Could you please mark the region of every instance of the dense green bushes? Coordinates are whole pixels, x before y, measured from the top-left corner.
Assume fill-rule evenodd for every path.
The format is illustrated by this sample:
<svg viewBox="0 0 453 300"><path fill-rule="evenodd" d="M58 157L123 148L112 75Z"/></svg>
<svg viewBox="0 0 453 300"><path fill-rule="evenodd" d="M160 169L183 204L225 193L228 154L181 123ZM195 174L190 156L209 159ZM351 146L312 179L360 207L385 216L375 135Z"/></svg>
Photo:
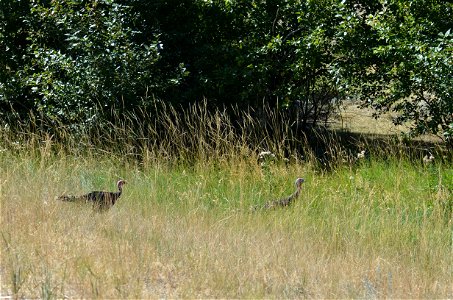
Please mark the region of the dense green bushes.
<svg viewBox="0 0 453 300"><path fill-rule="evenodd" d="M206 97L209 107L260 107L264 104L291 112L287 116L299 120L303 127L325 121L342 98L355 98L381 111L394 110L400 112L396 122L414 121L414 133L433 132L450 137L453 120L452 79L453 4L441 1L341 1L337 0L235 1L206 1L194 0L154 2L139 0L116 1L108 0L71 1L67 0L41 1L17 1L8 0L0 2L0 43L6 47L0 58L0 114L5 116L22 119L31 112L42 117L60 120L65 123L86 123L95 118L108 118L112 108L120 113L146 110L152 114L155 98L183 108Z"/></svg>

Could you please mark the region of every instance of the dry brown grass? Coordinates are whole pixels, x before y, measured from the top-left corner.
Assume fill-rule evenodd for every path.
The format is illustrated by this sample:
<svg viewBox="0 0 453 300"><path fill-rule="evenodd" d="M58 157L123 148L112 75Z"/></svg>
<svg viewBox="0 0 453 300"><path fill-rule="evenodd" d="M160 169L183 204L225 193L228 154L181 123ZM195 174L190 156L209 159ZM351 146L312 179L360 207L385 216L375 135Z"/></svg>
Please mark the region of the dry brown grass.
<svg viewBox="0 0 453 300"><path fill-rule="evenodd" d="M359 159L329 137L324 137L331 166L327 172L309 149L301 156L289 148L289 160L284 160L282 154L288 145L306 145L298 141L290 126L279 121L277 115L271 115L277 135L261 141L266 132L254 135L260 128L259 122L244 118L243 135L239 136L223 113L207 114L200 108L194 108L182 120L170 112L159 117L167 130L164 136L153 128L141 127L134 131L128 121L97 128L94 135L98 141L81 131L76 137L67 128L58 133L66 145L58 144L50 134L0 132L0 203L1 297L21 298L320 298L453 298L453 225L452 221L453 193L453 168L437 157L433 163L425 165L408 158L398 145L384 144L384 149L365 143L367 157ZM86 205L54 201L55 197L63 193L81 193L96 189L114 189L114 183L119 177L127 180L123 195L111 210L99 214ZM301 176L306 179L300 199L291 208L250 213L250 206L293 192L294 179ZM275 152L275 159L258 163L256 155L262 148ZM258 149L250 149L251 140L260 145Z"/></svg>
<svg viewBox="0 0 453 300"><path fill-rule="evenodd" d="M309 165L274 165L265 170L249 162L238 162L221 167L205 164L189 168L143 167L131 165L121 166L121 161L104 158L93 161L70 157L50 158L43 162L26 156L18 158L3 156L1 195L1 294L29 298L155 298L159 297L210 298L216 297L237 298L384 298L445 298L453 296L451 220L445 218L442 204L452 198L451 189L427 189L433 180L449 180L447 171L440 166L433 174L430 170L408 165L364 165L356 170L340 169L332 174L316 174ZM97 180L105 187L113 186L114 178L98 176L94 174L111 174L113 170L129 181L123 196L115 207L106 213L97 213L87 206L52 200L62 191L87 190ZM307 180L302 197L295 206L285 210L251 213L247 209L251 204L291 192L293 178L303 174ZM421 174L425 176L418 187L411 187ZM389 177L380 178L385 171Z"/></svg>
<svg viewBox="0 0 453 300"><path fill-rule="evenodd" d="M400 135L409 133L411 124L394 125L393 119L396 115L390 112L383 114L376 118L372 109L368 108L361 108L357 103L351 102L346 102L341 108L337 118L332 122L332 127L356 133L368 135L387 135L402 136ZM419 140L434 142L442 142L440 137L433 135L424 135L416 138Z"/></svg>

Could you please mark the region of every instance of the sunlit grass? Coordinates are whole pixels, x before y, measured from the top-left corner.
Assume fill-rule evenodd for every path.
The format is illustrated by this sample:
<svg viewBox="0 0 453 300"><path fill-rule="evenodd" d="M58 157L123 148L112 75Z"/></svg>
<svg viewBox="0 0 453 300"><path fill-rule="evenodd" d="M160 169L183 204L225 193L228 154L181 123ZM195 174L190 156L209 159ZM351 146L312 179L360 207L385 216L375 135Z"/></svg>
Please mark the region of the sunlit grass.
<svg viewBox="0 0 453 300"><path fill-rule="evenodd" d="M76 143L66 131L61 135L70 140L61 145L48 135L35 136L26 132L27 138L3 133L0 156L1 254L1 295L22 298L155 298L160 297L213 298L448 298L453 296L453 229L452 218L453 196L453 168L439 159L429 166L401 155L397 147L381 149L368 147L366 158L359 160L332 141L328 151L332 163L326 170L309 149L300 156L290 149L287 161L279 152L284 146L265 142L276 154L276 159L257 161L258 150L248 146L249 137L235 136L232 128L221 132L214 126L220 117L215 115L203 120L206 132L195 138L190 151L185 148L189 141L180 139L187 128L169 124L169 137L153 145L148 141L140 146L130 140L120 138L127 127L113 128L110 144L103 148L83 135L78 149L68 147ZM99 189L113 190L119 177L128 181L122 196L110 211L99 213L83 204L56 201L55 197L64 193L77 194ZM250 211L250 207L294 192L294 178L305 177L301 197L290 207L269 211Z"/></svg>
<svg viewBox="0 0 453 300"><path fill-rule="evenodd" d="M301 163L287 166L277 165L265 170L258 166L240 167L241 163L220 166L210 165L171 168L125 164L119 159L100 158L93 160L70 157L53 157L43 162L25 156L17 157L3 153L1 197L2 222L2 294L23 297L129 297L134 298L161 297L449 297L452 293L452 223L445 211L445 203L451 200L451 168L441 165L426 168L399 162L376 162L360 165L353 169L341 168L332 173L322 174ZM120 177L128 179L128 184L120 201L107 213L97 213L85 205L55 201L54 197L64 191L80 193L96 188L113 189L115 180ZM274 197L292 193L293 178L303 176L307 179L301 199L288 209L250 213L247 207Z"/></svg>

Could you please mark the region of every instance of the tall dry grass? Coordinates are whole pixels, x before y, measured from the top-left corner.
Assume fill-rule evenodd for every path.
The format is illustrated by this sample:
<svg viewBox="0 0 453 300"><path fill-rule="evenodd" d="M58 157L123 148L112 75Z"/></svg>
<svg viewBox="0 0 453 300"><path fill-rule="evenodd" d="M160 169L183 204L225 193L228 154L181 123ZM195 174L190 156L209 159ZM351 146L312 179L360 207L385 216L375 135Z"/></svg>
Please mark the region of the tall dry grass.
<svg viewBox="0 0 453 300"><path fill-rule="evenodd" d="M260 122L245 114L241 125L233 124L225 112L208 113L204 107L195 107L181 116L169 107L164 109L155 126L137 127L138 121L131 118L119 119L110 124L99 124L86 131L62 127L50 134L24 127L22 131L2 130L0 159L1 249L1 295L20 298L154 298L159 297L210 298L217 297L240 298L448 298L453 296L453 243L452 204L453 174L451 166L444 157L426 166L414 153L401 151L397 141L376 144L372 141L357 140L357 149L367 149L366 157L359 160L353 150L343 147L335 134L319 136L322 144L327 144L322 153L305 137L297 135L293 125L278 121L279 116L270 114L268 124L261 129ZM84 204L58 202L53 199L62 193L80 193L100 188L112 189L118 177L129 180L118 203L106 213L97 213ZM306 178L301 198L289 209L250 213L249 207L292 192L294 179L300 175ZM262 150L270 150L276 154L258 162L256 154ZM279 131L274 137L266 135Z"/></svg>

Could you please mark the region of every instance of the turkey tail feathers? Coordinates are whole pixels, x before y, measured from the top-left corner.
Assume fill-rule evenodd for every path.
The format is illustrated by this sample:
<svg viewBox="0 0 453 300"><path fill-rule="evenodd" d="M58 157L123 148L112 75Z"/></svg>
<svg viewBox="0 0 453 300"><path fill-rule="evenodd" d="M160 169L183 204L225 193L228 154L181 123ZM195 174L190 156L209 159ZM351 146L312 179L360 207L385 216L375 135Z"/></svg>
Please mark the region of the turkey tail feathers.
<svg viewBox="0 0 453 300"><path fill-rule="evenodd" d="M79 199L77 198L79 197L69 195L62 195L57 198L57 200L70 202L74 202Z"/></svg>

